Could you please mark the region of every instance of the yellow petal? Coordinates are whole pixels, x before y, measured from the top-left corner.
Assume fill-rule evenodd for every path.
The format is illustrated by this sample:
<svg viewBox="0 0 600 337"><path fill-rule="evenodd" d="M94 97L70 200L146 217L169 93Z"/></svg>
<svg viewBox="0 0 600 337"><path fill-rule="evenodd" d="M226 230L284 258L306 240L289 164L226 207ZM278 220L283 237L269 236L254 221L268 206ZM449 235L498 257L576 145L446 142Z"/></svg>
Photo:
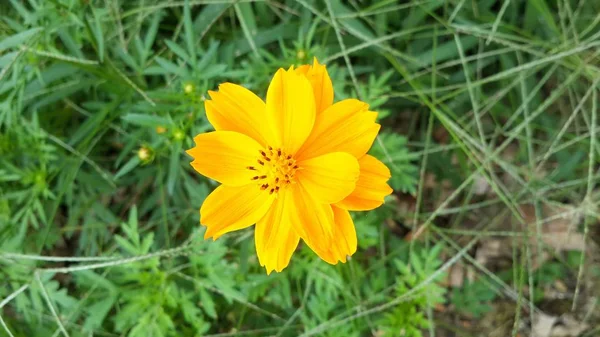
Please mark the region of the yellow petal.
<svg viewBox="0 0 600 337"><path fill-rule="evenodd" d="M344 263L346 262L347 258L355 253L357 249L357 238L354 223L348 211L331 205L334 217L333 237L330 248L331 249L323 251L318 249L315 251L322 259L331 264L336 264L340 261Z"/></svg>
<svg viewBox="0 0 600 337"><path fill-rule="evenodd" d="M266 268L268 275L274 270L280 272L288 265L292 255L296 248L299 242L299 237L292 228L288 210L292 201L288 189L280 192L268 211L263 218L258 221L255 228L255 244L260 264Z"/></svg>
<svg viewBox="0 0 600 337"><path fill-rule="evenodd" d="M299 168L296 174L298 183L302 185L315 199L324 204L330 204L338 202L347 196L353 191L360 172L358 161L354 157L349 154L341 152L334 152L299 162Z"/></svg>
<svg viewBox="0 0 600 337"><path fill-rule="evenodd" d="M211 99L205 101L206 114L209 121L217 131L233 131L248 135L264 146L273 139L269 131L265 126L266 116L266 106L262 99L261 99L249 90L241 86L230 83L224 83L219 86L219 92L209 91Z"/></svg>
<svg viewBox="0 0 600 337"><path fill-rule="evenodd" d="M295 69L296 73L301 74L306 76L311 67L311 66L307 64L308 65L302 65Z"/></svg>
<svg viewBox="0 0 600 337"><path fill-rule="evenodd" d="M333 86L325 65L319 64L319 63L315 56L312 66L304 65L296 69L296 72L303 74L309 79L313 90L316 110L317 115L332 105L334 96Z"/></svg>
<svg viewBox="0 0 600 337"><path fill-rule="evenodd" d="M314 127L309 137L296 156L298 160L313 158L331 152L347 152L358 158L362 157L368 150L371 146L379 130L380 125L375 123L376 113L369 111L366 103L353 99L347 99L334 104L317 116Z"/></svg>
<svg viewBox="0 0 600 337"><path fill-rule="evenodd" d="M206 100L204 103L208 120L217 131L235 131L249 136L264 146L270 141L274 141L269 129L265 127L266 115L266 103L251 91L239 85L231 83L224 83L219 86L219 91L208 91L211 100Z"/></svg>
<svg viewBox="0 0 600 337"><path fill-rule="evenodd" d="M203 175L227 185L234 186L241 186L251 183L252 179L255 175L255 171L251 171L246 167L255 165L261 148L260 144L248 136L236 132L228 131L217 131L200 134L194 138L196 146L186 152L195 159L190 163L194 169Z"/></svg>
<svg viewBox="0 0 600 337"><path fill-rule="evenodd" d="M274 197L265 191L261 191L258 186L252 185L248 185L240 187L233 187L220 185L205 200L200 210L200 221L202 225L207 227L205 238L213 237L215 239L224 234L233 231L242 229L251 226L263 217L273 202Z"/></svg>
<svg viewBox="0 0 600 337"><path fill-rule="evenodd" d="M276 147L282 147L286 153L293 154L301 147L309 135L313 127L315 120L315 107L314 98L311 85L305 76L298 74L292 69L286 71L283 69L279 69L273 78L268 89L266 103L267 119L277 142L269 145Z"/></svg>
<svg viewBox="0 0 600 337"><path fill-rule="evenodd" d="M385 197L393 192L387 183L388 179L391 177L390 170L381 161L370 155L366 155L358 160L360 167L360 175L354 191L348 196L336 205L347 210L360 211L371 210L376 208L383 204Z"/></svg>
<svg viewBox="0 0 600 337"><path fill-rule="evenodd" d="M320 257L330 261L334 258L330 250L334 230L334 222L333 213L330 205L318 201L299 184L294 184L286 189L287 196L285 216L288 217L293 229L306 243L314 252L321 252Z"/></svg>

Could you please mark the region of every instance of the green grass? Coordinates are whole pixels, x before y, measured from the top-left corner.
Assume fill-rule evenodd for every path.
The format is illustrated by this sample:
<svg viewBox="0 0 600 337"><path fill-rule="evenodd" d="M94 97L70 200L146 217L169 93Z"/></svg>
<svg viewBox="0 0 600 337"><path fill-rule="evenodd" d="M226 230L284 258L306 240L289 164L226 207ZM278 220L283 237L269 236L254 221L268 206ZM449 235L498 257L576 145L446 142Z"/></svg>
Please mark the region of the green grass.
<svg viewBox="0 0 600 337"><path fill-rule="evenodd" d="M591 0L377 1L304 0L258 1L133 1L11 0L0 3L0 336L503 336L530 335L539 315L569 316L581 326L580 336L593 336L600 322L597 309L599 194L598 94L600 78L600 5ZM272 75L280 67L309 63L314 56L326 63L334 84L336 101L353 97L367 102L379 115L382 131L370 152L391 168L394 193L379 210L354 214L360 248L348 263L330 267L303 246L284 272L267 276L255 257L252 229L231 233L215 242L203 240L198 209L215 184L194 172L184 151L192 146L195 134L212 130L205 116L203 100L224 81L242 84L263 97ZM447 284L456 270L465 272L460 283ZM502 246L496 256L488 251L497 241ZM560 293L560 306L548 293ZM564 248L574 235L578 244Z"/></svg>

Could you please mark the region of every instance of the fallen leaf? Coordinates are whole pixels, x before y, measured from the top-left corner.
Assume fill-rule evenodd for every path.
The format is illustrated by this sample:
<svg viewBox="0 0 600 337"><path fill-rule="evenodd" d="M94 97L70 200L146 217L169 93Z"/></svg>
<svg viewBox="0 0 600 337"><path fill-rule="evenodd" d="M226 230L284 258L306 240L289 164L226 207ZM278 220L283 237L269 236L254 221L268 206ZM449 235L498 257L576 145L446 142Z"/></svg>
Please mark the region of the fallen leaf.
<svg viewBox="0 0 600 337"><path fill-rule="evenodd" d="M535 321L532 327L532 335L535 337L550 337L553 327L558 319L557 317L541 313L536 315Z"/></svg>

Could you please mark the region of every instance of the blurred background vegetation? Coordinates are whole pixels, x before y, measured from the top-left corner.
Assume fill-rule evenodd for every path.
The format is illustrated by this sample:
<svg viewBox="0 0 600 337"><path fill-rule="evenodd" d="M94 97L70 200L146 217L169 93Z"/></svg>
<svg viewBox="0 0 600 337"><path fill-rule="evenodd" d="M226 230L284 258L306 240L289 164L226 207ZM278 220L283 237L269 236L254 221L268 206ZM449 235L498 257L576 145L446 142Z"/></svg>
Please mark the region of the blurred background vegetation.
<svg viewBox="0 0 600 337"><path fill-rule="evenodd" d="M589 0L417 0L405 1L333 0L205 1L113 0L1 0L0 11L0 336L492 336L596 336L600 335L599 193L598 84L600 80L600 2ZM371 152L391 168L394 193L379 210L354 214L360 248L348 263L331 267L302 246L284 272L267 276L256 260L251 229L227 235L215 242L203 241L198 209L215 184L192 171L184 151L192 146L193 135L210 130L202 105L208 91L227 81L241 84L262 95L276 68L308 63L315 56L329 67L337 100L357 96L379 113L382 131Z"/></svg>

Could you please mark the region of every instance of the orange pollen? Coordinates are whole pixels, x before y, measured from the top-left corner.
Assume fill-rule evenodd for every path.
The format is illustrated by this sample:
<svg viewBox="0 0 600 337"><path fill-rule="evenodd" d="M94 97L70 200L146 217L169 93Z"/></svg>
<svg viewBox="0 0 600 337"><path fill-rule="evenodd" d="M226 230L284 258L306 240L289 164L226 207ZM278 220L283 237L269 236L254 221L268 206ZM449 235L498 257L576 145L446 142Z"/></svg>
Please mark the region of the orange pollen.
<svg viewBox="0 0 600 337"><path fill-rule="evenodd" d="M268 191L270 194L277 193L286 186L294 182L294 175L299 167L292 155L287 154L280 148L275 149L269 145L266 149L259 151L256 162L261 166L249 166L245 168L253 172L251 180L256 182L260 190Z"/></svg>

